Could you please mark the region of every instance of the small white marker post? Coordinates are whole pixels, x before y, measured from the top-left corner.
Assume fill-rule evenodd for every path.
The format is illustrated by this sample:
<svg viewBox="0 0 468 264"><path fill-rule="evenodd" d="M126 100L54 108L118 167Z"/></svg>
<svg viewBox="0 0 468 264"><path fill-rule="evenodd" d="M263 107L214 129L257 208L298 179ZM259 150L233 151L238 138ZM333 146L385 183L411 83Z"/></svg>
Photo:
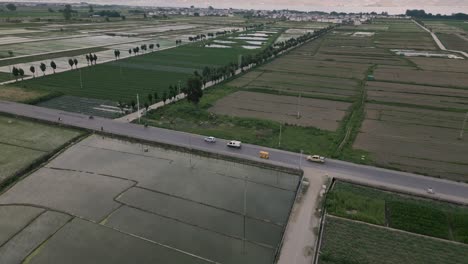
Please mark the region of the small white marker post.
<svg viewBox="0 0 468 264"><path fill-rule="evenodd" d="M300 104L301 98L301 94L300 92L298 97L297 112L297 117L299 120L300 116Z"/></svg>
<svg viewBox="0 0 468 264"><path fill-rule="evenodd" d="M281 143L282 131L282 124L280 124L280 128L279 137L278 147L281 147Z"/></svg>

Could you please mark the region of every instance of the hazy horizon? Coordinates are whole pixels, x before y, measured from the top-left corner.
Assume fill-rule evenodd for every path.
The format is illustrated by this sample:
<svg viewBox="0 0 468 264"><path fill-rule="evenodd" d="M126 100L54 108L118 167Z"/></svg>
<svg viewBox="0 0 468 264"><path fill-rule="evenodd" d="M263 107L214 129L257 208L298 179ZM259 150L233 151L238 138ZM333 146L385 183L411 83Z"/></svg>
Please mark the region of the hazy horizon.
<svg viewBox="0 0 468 264"><path fill-rule="evenodd" d="M261 9L286 9L306 11L322 11L329 12L333 11L342 12L381 12L385 11L391 14L399 14L403 13L408 9L423 9L434 14L449 14L461 12L468 13L468 0L321 0L264 0L253 2L249 0L238 0L234 6L231 1L225 0L209 1L191 0L174 0L170 2L159 0L135 0L131 1L121 0L90 0L85 2L95 4L114 4L135 6L186 7L193 5L197 7L207 7L211 5L216 8L224 8ZM78 3L83 1L77 0L27 0L23 1L19 0L2 0L5 2L14 2L67 3Z"/></svg>

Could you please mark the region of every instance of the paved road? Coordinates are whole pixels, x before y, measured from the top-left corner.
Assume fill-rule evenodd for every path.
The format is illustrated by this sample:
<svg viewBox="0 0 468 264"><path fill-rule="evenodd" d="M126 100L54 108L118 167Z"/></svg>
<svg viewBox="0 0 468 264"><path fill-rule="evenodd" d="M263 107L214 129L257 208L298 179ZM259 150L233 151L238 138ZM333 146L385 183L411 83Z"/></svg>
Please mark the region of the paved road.
<svg viewBox="0 0 468 264"><path fill-rule="evenodd" d="M444 51L447 51L461 54L467 58L468 58L468 53L464 52L465 51L452 50L448 50L443 44L434 32L433 32L424 26L413 20L413 22L417 24L419 26L424 30L431 34L432 37L440 49Z"/></svg>
<svg viewBox="0 0 468 264"><path fill-rule="evenodd" d="M435 196L444 199L468 204L468 184L460 183L413 174L367 166L336 160L328 160L324 165L308 163L303 155L295 153L247 144L243 144L242 149L227 149L225 140L219 140L215 144L205 143L202 136L153 127L144 128L142 125L119 122L111 119L99 118L89 119L89 117L81 114L4 101L0 101L0 112L8 113L40 120L66 124L70 126L98 131L102 129L106 132L122 136L186 147L255 160L260 160L257 153L261 150L266 150L270 152L270 160L264 162L295 167L304 166L313 168L331 176L348 179L373 185L387 187L419 194L426 194L427 187L432 187L436 193Z"/></svg>

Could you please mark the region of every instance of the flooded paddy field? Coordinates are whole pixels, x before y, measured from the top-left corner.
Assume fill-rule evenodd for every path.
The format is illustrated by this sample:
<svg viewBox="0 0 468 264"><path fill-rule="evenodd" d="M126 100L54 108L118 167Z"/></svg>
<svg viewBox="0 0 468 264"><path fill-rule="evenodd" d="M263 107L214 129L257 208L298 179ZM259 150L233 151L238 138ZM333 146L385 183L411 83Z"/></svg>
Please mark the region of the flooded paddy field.
<svg viewBox="0 0 468 264"><path fill-rule="evenodd" d="M97 136L91 136L72 147L0 195L0 215L5 214L4 219L17 215L21 221L9 226L0 238L6 241L0 251L9 246L18 236L35 237L30 246L19 252L21 259L27 258L32 263L61 262L73 255L72 263L81 263L98 259L102 263L126 263L129 257L122 256L122 250L140 263L153 263L157 261L176 263L272 263L292 206L300 176L282 172L231 162L203 157ZM34 224L43 229L42 217L52 217L56 219L43 235L24 232ZM14 204L22 204L22 208L16 208ZM16 235L14 230L23 229Z"/></svg>

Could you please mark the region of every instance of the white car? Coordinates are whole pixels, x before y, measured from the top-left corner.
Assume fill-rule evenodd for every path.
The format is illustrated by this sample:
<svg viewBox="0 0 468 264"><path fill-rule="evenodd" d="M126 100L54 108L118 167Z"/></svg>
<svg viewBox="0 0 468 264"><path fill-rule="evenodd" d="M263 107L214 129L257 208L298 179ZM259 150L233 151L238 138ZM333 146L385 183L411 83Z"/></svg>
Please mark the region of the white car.
<svg viewBox="0 0 468 264"><path fill-rule="evenodd" d="M311 156L307 156L307 161L319 163L325 163L325 158L322 156L317 155L313 155Z"/></svg>
<svg viewBox="0 0 468 264"><path fill-rule="evenodd" d="M211 136L207 137L206 138L205 136L204 141L210 143L215 143L216 142L216 138Z"/></svg>
<svg viewBox="0 0 468 264"><path fill-rule="evenodd" d="M229 141L227 144L228 147L235 148L239 148L240 150L241 146L241 142L240 141L232 140L233 141Z"/></svg>

